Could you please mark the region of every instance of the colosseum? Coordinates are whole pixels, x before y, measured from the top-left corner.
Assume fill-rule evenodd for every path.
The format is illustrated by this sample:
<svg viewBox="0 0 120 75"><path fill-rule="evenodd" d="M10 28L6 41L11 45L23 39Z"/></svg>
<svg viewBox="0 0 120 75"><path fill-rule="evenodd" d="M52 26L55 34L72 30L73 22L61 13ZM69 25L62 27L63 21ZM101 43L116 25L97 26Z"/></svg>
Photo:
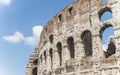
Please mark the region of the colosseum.
<svg viewBox="0 0 120 75"><path fill-rule="evenodd" d="M120 75L120 20L120 0L107 0L107 3L103 4L102 5L102 0L77 0L77 1L68 6L64 9L62 10L47 23L42 31L39 43L37 47L35 48L34 53L30 56L29 61L26 68L26 75ZM102 47L102 37L103 32L109 27L113 27L114 29L114 38L110 38L110 42L108 45L107 51L104 51ZM112 18L102 22L101 19L102 15L106 12L111 12L112 14Z"/></svg>

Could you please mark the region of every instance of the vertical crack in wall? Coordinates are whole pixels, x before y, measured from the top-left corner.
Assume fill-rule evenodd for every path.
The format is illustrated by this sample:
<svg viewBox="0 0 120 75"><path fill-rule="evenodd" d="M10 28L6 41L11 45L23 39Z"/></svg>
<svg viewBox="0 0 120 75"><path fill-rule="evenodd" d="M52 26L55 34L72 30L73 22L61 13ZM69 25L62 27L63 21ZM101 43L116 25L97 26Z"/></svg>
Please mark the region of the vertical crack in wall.
<svg viewBox="0 0 120 75"><path fill-rule="evenodd" d="M89 9L90 7L89 15L90 27L92 26L91 14L91 5L90 0L89 1Z"/></svg>

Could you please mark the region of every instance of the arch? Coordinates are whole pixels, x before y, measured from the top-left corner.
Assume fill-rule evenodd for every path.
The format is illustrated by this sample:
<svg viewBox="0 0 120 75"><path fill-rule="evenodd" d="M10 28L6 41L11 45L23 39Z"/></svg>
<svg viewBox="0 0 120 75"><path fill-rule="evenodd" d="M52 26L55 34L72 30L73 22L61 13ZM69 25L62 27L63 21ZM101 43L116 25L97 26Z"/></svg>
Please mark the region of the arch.
<svg viewBox="0 0 120 75"><path fill-rule="evenodd" d="M92 51L93 53L92 48L92 36L90 31L88 30L84 31L81 35L81 38L84 45L85 55L88 56L92 56Z"/></svg>
<svg viewBox="0 0 120 75"><path fill-rule="evenodd" d="M74 50L75 52L74 45L74 40L72 36L68 38L67 41L68 46L70 54L70 57L74 59Z"/></svg>
<svg viewBox="0 0 120 75"><path fill-rule="evenodd" d="M101 28L100 33L101 38L102 42L102 48L104 51L106 59L107 58L112 55L115 54L116 50L116 48L115 43L113 38L114 34L114 29L112 25L110 24L106 25L105 25ZM111 38L111 36L112 36L112 37Z"/></svg>
<svg viewBox="0 0 120 75"><path fill-rule="evenodd" d="M51 68L53 64L53 62L52 64L53 60L53 49L51 47L49 51L51 62Z"/></svg>
<svg viewBox="0 0 120 75"><path fill-rule="evenodd" d="M35 59L33 62L34 65L38 65L38 59Z"/></svg>
<svg viewBox="0 0 120 75"><path fill-rule="evenodd" d="M69 16L72 16L73 14L73 7L70 7L68 10Z"/></svg>
<svg viewBox="0 0 120 75"><path fill-rule="evenodd" d="M100 30L100 36L102 40L102 35L105 30L106 29L110 27L114 27L110 24L104 24L102 28Z"/></svg>
<svg viewBox="0 0 120 75"><path fill-rule="evenodd" d="M53 41L53 37L52 33L49 37L50 42L52 45Z"/></svg>
<svg viewBox="0 0 120 75"><path fill-rule="evenodd" d="M44 51L44 52L45 64L46 62L46 51Z"/></svg>
<svg viewBox="0 0 120 75"><path fill-rule="evenodd" d="M61 67L62 59L62 46L61 42L58 42L56 46L57 48L60 60L60 65Z"/></svg>
<svg viewBox="0 0 120 75"><path fill-rule="evenodd" d="M59 14L58 18L58 22L60 22L64 19L63 18L62 14Z"/></svg>
<svg viewBox="0 0 120 75"><path fill-rule="evenodd" d="M37 67L35 67L34 69L33 67L32 74L33 75L37 75Z"/></svg>
<svg viewBox="0 0 120 75"><path fill-rule="evenodd" d="M112 16L112 13L111 8L107 7L104 8L103 8L99 11L98 15L101 22L102 21L103 22L104 21L109 19L113 17ZM109 16L107 15L111 16L111 17L106 18L108 19L103 20L103 21L100 19L104 16ZM106 13L107 13L108 14L106 14ZM105 15L104 15L104 14L105 14Z"/></svg>
<svg viewBox="0 0 120 75"><path fill-rule="evenodd" d="M40 57L41 62L42 64L42 54Z"/></svg>

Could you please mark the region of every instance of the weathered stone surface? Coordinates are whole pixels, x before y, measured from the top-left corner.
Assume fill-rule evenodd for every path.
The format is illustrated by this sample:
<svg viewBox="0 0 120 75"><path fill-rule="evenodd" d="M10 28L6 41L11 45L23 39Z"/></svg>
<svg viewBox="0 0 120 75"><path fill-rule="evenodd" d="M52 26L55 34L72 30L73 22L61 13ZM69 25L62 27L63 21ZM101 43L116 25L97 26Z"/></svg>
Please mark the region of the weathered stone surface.
<svg viewBox="0 0 120 75"><path fill-rule="evenodd" d="M120 75L120 0L107 0L107 4L102 5L102 0L77 0L77 1L70 5L64 9L54 17L48 23L44 28L41 34L40 41L37 47L34 52L30 57L29 62L26 68L26 75ZM102 51L102 34L106 28L111 27L111 25L114 29L115 37L110 40L110 44L108 46L107 52ZM105 22L101 22L100 19L102 15L102 14L107 11L112 12L112 19L106 20Z"/></svg>

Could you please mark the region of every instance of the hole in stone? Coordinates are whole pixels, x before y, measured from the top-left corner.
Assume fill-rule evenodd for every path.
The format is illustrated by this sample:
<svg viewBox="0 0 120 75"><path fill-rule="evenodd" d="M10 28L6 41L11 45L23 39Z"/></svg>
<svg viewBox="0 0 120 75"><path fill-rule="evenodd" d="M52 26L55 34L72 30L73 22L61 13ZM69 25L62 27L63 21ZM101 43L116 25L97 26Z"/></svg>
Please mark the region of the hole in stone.
<svg viewBox="0 0 120 75"><path fill-rule="evenodd" d="M100 21L103 22L112 18L113 17L112 14L111 8L107 7L106 7L102 9L101 9L98 14Z"/></svg>
<svg viewBox="0 0 120 75"><path fill-rule="evenodd" d="M73 11L72 7L68 9L70 17L73 13Z"/></svg>
<svg viewBox="0 0 120 75"><path fill-rule="evenodd" d="M73 37L69 37L67 40L68 47L69 49L71 59L72 58L74 58L74 50L75 52L74 45L74 41Z"/></svg>
<svg viewBox="0 0 120 75"><path fill-rule="evenodd" d="M59 22L62 21L62 16L61 13L58 17Z"/></svg>
<svg viewBox="0 0 120 75"><path fill-rule="evenodd" d="M37 67L35 67L32 72L32 75L37 75Z"/></svg>
<svg viewBox="0 0 120 75"><path fill-rule="evenodd" d="M45 64L46 62L46 51L44 51L44 52Z"/></svg>
<svg viewBox="0 0 120 75"><path fill-rule="evenodd" d="M85 31L81 34L81 38L84 45L85 55L88 56L92 56L92 36L90 31L87 30Z"/></svg>
<svg viewBox="0 0 120 75"><path fill-rule="evenodd" d="M107 0L102 0L102 4L105 5L103 4L107 4Z"/></svg>
<svg viewBox="0 0 120 75"><path fill-rule="evenodd" d="M107 58L113 54L114 54L116 49L114 39L114 30L112 26L104 28L103 32L102 33L102 48L104 51L106 59Z"/></svg>
<svg viewBox="0 0 120 75"><path fill-rule="evenodd" d="M53 41L53 37L52 33L49 37L50 42L52 45Z"/></svg>
<svg viewBox="0 0 120 75"><path fill-rule="evenodd" d="M103 13L101 17L101 22L103 22L107 20L112 19L112 13L109 11L107 11Z"/></svg>
<svg viewBox="0 0 120 75"><path fill-rule="evenodd" d="M34 65L38 65L38 59L35 59L33 62Z"/></svg>
<svg viewBox="0 0 120 75"><path fill-rule="evenodd" d="M57 48L60 60L60 65L61 67L62 59L62 46L61 42L58 42L56 46Z"/></svg>

